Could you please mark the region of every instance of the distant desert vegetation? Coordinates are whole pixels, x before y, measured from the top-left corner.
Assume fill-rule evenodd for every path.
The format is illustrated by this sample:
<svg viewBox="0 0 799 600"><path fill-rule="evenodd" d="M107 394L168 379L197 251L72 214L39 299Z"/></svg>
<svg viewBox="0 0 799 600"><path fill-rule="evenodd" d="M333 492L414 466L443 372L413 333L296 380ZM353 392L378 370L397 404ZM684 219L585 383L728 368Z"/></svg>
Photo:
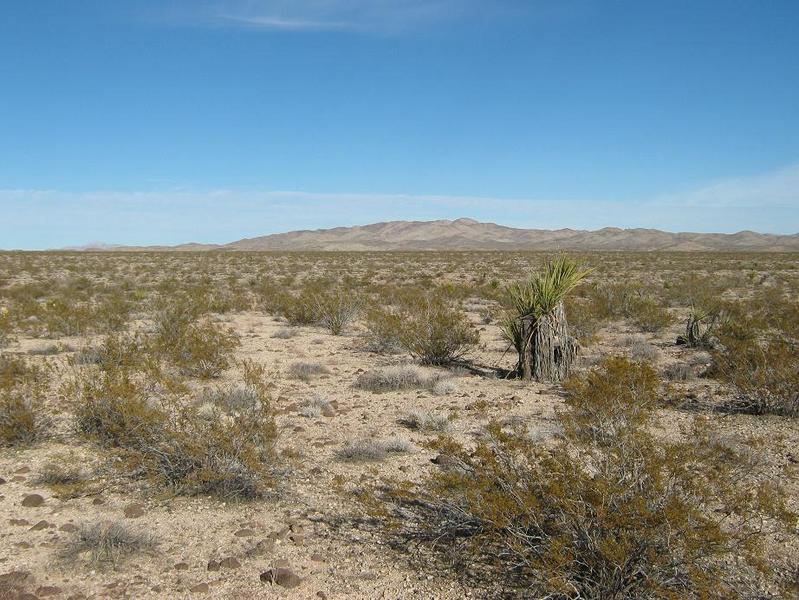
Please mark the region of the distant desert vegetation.
<svg viewBox="0 0 799 600"><path fill-rule="evenodd" d="M0 260L0 598L549 598L554 599L791 598L799 591L799 253L765 251L797 249L797 236L669 234L655 231L536 232L462 221L398 223L270 236L197 252L4 252ZM259 252L262 248L379 249L367 252ZM448 250L460 248L548 248L548 252ZM437 252L394 250L424 247Z"/></svg>

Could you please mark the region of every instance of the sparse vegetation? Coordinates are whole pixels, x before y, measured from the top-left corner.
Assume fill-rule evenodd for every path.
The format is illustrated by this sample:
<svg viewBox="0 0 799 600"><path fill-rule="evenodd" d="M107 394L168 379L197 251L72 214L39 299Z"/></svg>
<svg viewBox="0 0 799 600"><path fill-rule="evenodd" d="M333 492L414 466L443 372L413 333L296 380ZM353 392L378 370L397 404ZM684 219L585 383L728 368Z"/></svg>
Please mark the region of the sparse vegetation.
<svg viewBox="0 0 799 600"><path fill-rule="evenodd" d="M561 417L565 436L553 447L540 446L519 430L504 430L496 423L488 428L489 435L470 450L447 438L438 444L460 468L443 470L417 485L397 487L380 502L370 495L362 497L373 514L398 530L403 538L425 542L438 550L443 563L483 573L481 580L516 592L520 597L585 598L697 597L720 598L735 596L741 577L756 586L762 566L762 518L789 528L796 517L788 509L776 482L751 480L748 467L729 446L720 447L699 422L687 442L665 442L649 433L658 382L651 367L613 358L585 378L570 382L569 411ZM734 556L735 572L727 567Z"/></svg>
<svg viewBox="0 0 799 600"><path fill-rule="evenodd" d="M80 526L73 538L63 550L61 554L64 559L72 561L85 557L91 565L105 565L116 566L125 559L141 553L153 551L157 545L154 537L150 534L136 531L120 522L103 522L105 523L85 524Z"/></svg>

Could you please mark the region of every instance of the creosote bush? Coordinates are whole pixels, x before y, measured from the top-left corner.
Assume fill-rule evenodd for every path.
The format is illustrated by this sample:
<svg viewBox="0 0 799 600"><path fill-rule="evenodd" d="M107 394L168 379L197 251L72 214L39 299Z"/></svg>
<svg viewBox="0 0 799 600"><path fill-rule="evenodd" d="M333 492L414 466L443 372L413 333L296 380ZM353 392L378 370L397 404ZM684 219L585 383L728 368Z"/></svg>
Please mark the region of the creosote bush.
<svg viewBox="0 0 799 600"><path fill-rule="evenodd" d="M153 396L144 374L124 371L99 374L77 385L78 400L75 407L76 424L79 432L107 447L120 449L126 459L123 463L133 476L146 476L158 486L183 495L207 494L234 499L249 499L266 495L274 486L276 430L263 367L244 362L244 391L224 395L217 403L206 403L212 410L203 412L196 402L164 390Z"/></svg>
<svg viewBox="0 0 799 600"><path fill-rule="evenodd" d="M466 447L446 437L434 444L452 467L439 470L420 483L395 483L379 494L360 493L361 502L400 546L413 540L430 546L443 564L472 575L493 594L556 599L735 598L744 582L756 589L770 571L763 559L763 538L768 528L793 527L797 516L788 511L783 493L772 479L755 477L748 461L728 444L721 444L700 418L684 441L665 441L651 433L659 378L649 366L615 358L569 384L568 410L559 416L564 434L545 446L533 440L524 429L491 424L474 447Z"/></svg>
<svg viewBox="0 0 799 600"><path fill-rule="evenodd" d="M21 359L0 355L0 446L24 446L33 444L47 437L52 425L52 420L44 407L46 380L45 374L40 370L29 367Z"/></svg>
<svg viewBox="0 0 799 600"><path fill-rule="evenodd" d="M313 298L313 305L316 318L319 324L326 328L334 335L340 335L348 325L358 317L361 309L361 303L351 292L339 291L320 293Z"/></svg>
<svg viewBox="0 0 799 600"><path fill-rule="evenodd" d="M728 409L756 414L775 414L793 417L799 416L799 308L799 303L782 300L765 304L755 300L751 304L728 307L729 316L717 330L717 343L711 351L713 363L709 374L729 384L733 390L734 398Z"/></svg>
<svg viewBox="0 0 799 600"><path fill-rule="evenodd" d="M374 339L380 339L382 344L387 346L396 345L423 364L438 365L448 364L464 356L479 340L479 335L465 314L447 298L439 294L419 292L405 295L399 299L396 306L385 308L373 308L368 314L367 325Z"/></svg>

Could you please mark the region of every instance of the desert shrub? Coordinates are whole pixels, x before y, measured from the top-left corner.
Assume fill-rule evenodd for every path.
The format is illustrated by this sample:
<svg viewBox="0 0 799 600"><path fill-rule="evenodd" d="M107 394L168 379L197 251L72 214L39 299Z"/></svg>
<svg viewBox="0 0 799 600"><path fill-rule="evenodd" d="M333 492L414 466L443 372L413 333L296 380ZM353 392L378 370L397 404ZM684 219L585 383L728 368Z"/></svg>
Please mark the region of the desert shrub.
<svg viewBox="0 0 799 600"><path fill-rule="evenodd" d="M366 311L365 322L367 329L365 336L367 349L373 352L385 354L399 354L403 352L403 348L399 340L399 333L401 326L400 317L390 310L385 308L373 306Z"/></svg>
<svg viewBox="0 0 799 600"><path fill-rule="evenodd" d="M643 340L640 340L633 343L630 347L630 356L633 360L654 362L658 360L661 354L659 349L653 345Z"/></svg>
<svg viewBox="0 0 799 600"><path fill-rule="evenodd" d="M13 322L11 313L7 307L0 307L0 350L10 345L12 340Z"/></svg>
<svg viewBox="0 0 799 600"><path fill-rule="evenodd" d="M83 472L79 468L54 462L49 462L42 467L33 480L35 484L39 485L56 486L67 486L79 483L84 479Z"/></svg>
<svg viewBox="0 0 799 600"><path fill-rule="evenodd" d="M672 324L675 321L673 315L652 298L645 297L639 299L633 303L628 317L643 331L651 333L658 332Z"/></svg>
<svg viewBox="0 0 799 600"><path fill-rule="evenodd" d="M289 368L289 374L292 378L307 382L311 380L313 377L325 374L329 374L329 369L320 363L315 362L300 361L291 364Z"/></svg>
<svg viewBox="0 0 799 600"><path fill-rule="evenodd" d="M10 390L0 390L0 446L19 446L32 444L46 437L52 422L42 408L40 398L28 395L32 391L21 388L17 388Z"/></svg>
<svg viewBox="0 0 799 600"><path fill-rule="evenodd" d="M358 317L361 309L361 304L358 298L353 296L352 292L340 291L322 293L315 296L313 300L313 308L317 322L330 331L334 335L340 335L347 326Z"/></svg>
<svg viewBox="0 0 799 600"><path fill-rule="evenodd" d="M657 378L651 368L622 359L611 359L582 379L572 380L569 387L569 409L560 416L564 434L550 444L539 444L522 429L504 429L494 422L472 448L444 438L436 445L454 467L436 471L421 483L396 484L381 494L361 493L360 498L373 517L401 544L420 541L432 547L442 564L472 575L493 594L566 600L580 598L737 598L742 579L756 586L768 569L763 562L764 521L790 528L796 516L786 510L785 497L772 480L758 478L730 445L718 445L700 419L686 441L664 441L650 434Z"/></svg>
<svg viewBox="0 0 799 600"><path fill-rule="evenodd" d="M260 393L258 389L245 385L230 385L206 390L201 394L199 400L201 404L204 403L210 404L220 409L225 412L231 413L249 409L258 404L261 400Z"/></svg>
<svg viewBox="0 0 799 600"><path fill-rule="evenodd" d="M44 403L47 381L45 374L40 370L29 366L19 358L0 355L0 446L21 446L33 444L47 437L51 431L52 420L44 407Z"/></svg>
<svg viewBox="0 0 799 600"><path fill-rule="evenodd" d="M664 377L670 381L687 381L695 379L696 375L692 366L685 363L674 363L666 367L664 371Z"/></svg>
<svg viewBox="0 0 799 600"><path fill-rule="evenodd" d="M361 439L348 442L336 453L337 459L347 462L361 462L378 461L384 459L390 454L400 454L410 452L412 448L411 442L397 438L384 440Z"/></svg>
<svg viewBox="0 0 799 600"><path fill-rule="evenodd" d="M445 433L449 428L450 422L447 416L427 411L415 410L400 420L401 424L410 429L418 431Z"/></svg>
<svg viewBox="0 0 799 600"><path fill-rule="evenodd" d="M137 449L150 444L161 436L167 427L168 415L148 394L144 387L136 383L129 372L101 373L87 378L78 384L76 392L78 396L74 407L75 427L78 433L94 440L104 446L131 449Z"/></svg>
<svg viewBox="0 0 799 600"><path fill-rule="evenodd" d="M81 525L72 538L61 552L62 559L73 561L85 556L91 564L104 564L115 565L126 558L142 552L151 552L157 545L154 537L147 533L138 532L119 522L105 522Z"/></svg>
<svg viewBox="0 0 799 600"><path fill-rule="evenodd" d="M205 379L218 377L231 365L232 353L239 343L238 337L232 329L224 329L210 320L196 320L197 309L184 302L177 302L175 306L164 310L157 314L155 321L154 335L150 343L150 350L164 358L179 369L181 373L187 376Z"/></svg>
<svg viewBox="0 0 799 600"><path fill-rule="evenodd" d="M454 393L459 389L455 382L449 379L445 379L441 378L431 384L429 388L434 395L439 396L444 396Z"/></svg>
<svg viewBox="0 0 799 600"><path fill-rule="evenodd" d="M375 309L371 312L367 324L373 335L395 342L401 348L423 364L441 365L451 363L466 354L479 341L479 335L463 312L452 305L446 297L429 293L419 293L401 298L397 306L386 309Z"/></svg>
<svg viewBox="0 0 799 600"><path fill-rule="evenodd" d="M274 486L273 472L275 467L274 450L276 430L269 404L265 403L236 413L235 417L209 419L199 417L196 407L184 406L178 411L170 428L138 451L134 458L139 462L141 469L161 486L181 495L208 494L227 499L251 499L263 496Z"/></svg>
<svg viewBox="0 0 799 600"><path fill-rule="evenodd" d="M295 326L312 325L318 322L317 302L317 298L321 290L319 286L315 285L306 285L295 295L283 293L275 302L278 314L284 318L290 325Z"/></svg>
<svg viewBox="0 0 799 600"><path fill-rule="evenodd" d="M565 311L568 317L571 334L575 336L581 344L586 345L594 341L597 334L603 323L601 318L599 317L590 303L581 298L567 297L565 300Z"/></svg>
<svg viewBox="0 0 799 600"><path fill-rule="evenodd" d="M292 329L284 328L286 329L281 329L275 332L271 337L277 339L289 339L293 338L297 336L297 331Z"/></svg>
<svg viewBox="0 0 799 600"><path fill-rule="evenodd" d="M314 418L322 416L326 412L330 412L332 408L330 401L320 396L316 395L305 401L300 408L299 413L302 416L308 418Z"/></svg>
<svg viewBox="0 0 799 600"><path fill-rule="evenodd" d="M394 366L382 367L362 373L355 382L355 387L378 393L397 390L425 388L431 389L447 380L445 375L413 365L398 365Z"/></svg>
<svg viewBox="0 0 799 600"><path fill-rule="evenodd" d="M83 302L75 302L63 296L48 299L48 300L39 307L39 318L49 337L70 336L77 336L86 332L92 323L92 314L91 307Z"/></svg>
<svg viewBox="0 0 799 600"><path fill-rule="evenodd" d="M105 446L122 450L132 474L148 477L157 485L183 495L210 494L225 498L255 498L263 495L274 486L274 446L277 435L262 369L253 364L244 363L244 386L248 389L245 402L224 404L227 413L217 408L209 414L203 414L197 405L169 395L156 404L149 396L146 386L137 383L129 372L105 373L83 382L75 411L78 431Z"/></svg>
<svg viewBox="0 0 799 600"><path fill-rule="evenodd" d="M607 283L595 286L589 290L588 295L595 314L601 319L616 318L628 318L645 332L658 332L673 322L673 316L638 283Z"/></svg>
<svg viewBox="0 0 799 600"><path fill-rule="evenodd" d="M126 326L130 318L133 306L125 292L121 289L115 288L103 298L101 302L95 307L93 318L96 329L102 332L118 332L123 330Z"/></svg>
<svg viewBox="0 0 799 600"><path fill-rule="evenodd" d="M718 345L710 352L713 360L710 374L730 384L735 396L729 407L734 410L759 414L778 414L788 416L799 416L799 337L796 324L790 317L783 323L780 318L759 320L757 316L738 314L718 329ZM786 307L786 314L793 316L798 309L794 307Z"/></svg>

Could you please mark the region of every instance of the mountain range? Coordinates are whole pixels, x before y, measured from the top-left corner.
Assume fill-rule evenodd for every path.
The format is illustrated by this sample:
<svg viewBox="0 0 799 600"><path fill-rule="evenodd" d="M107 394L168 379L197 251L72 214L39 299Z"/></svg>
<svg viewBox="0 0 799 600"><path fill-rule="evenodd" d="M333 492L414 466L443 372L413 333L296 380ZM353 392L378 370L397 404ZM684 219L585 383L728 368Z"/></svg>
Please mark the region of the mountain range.
<svg viewBox="0 0 799 600"><path fill-rule="evenodd" d="M222 245L189 243L177 246L150 246L146 247L112 246L101 244L78 248L84 250L125 251L145 250L160 251L199 251L216 250L239 251L351 251L424 250L546 250L667 251L760 251L764 252L799 251L799 234L787 235L764 234L751 231L743 231L732 234L710 233L674 233L651 229L623 229L611 227L593 231L567 229L551 230L514 228L465 218L454 220L416 221L391 221L361 226L295 231L245 239Z"/></svg>

